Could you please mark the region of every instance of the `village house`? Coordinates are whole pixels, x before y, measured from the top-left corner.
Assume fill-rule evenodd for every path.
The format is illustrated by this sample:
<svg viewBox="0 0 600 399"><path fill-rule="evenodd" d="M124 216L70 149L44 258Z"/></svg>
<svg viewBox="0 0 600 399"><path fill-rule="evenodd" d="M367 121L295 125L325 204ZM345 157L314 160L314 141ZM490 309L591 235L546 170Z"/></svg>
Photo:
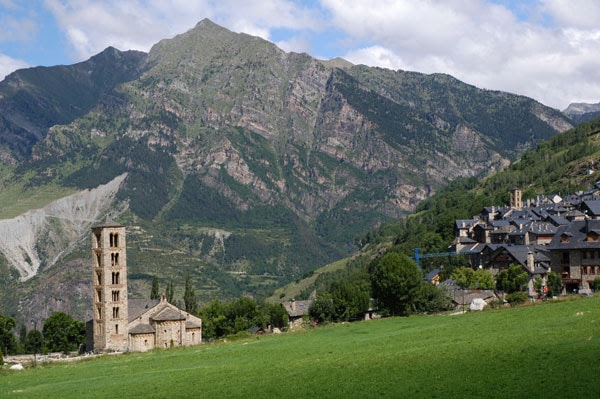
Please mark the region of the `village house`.
<svg viewBox="0 0 600 399"><path fill-rule="evenodd" d="M86 348L95 352L145 351L156 348L167 348L175 346L189 346L201 343L202 325L201 319L182 310L167 302L163 295L160 300L128 299L126 243L126 232L125 227L115 222L108 216L101 224L92 228L92 258L93 302L94 318L86 323Z"/></svg>
<svg viewBox="0 0 600 399"><path fill-rule="evenodd" d="M290 301L282 302L281 304L284 308L288 314L289 322L288 326L290 330L295 329L302 327L303 319L305 315L308 315L309 308L313 301L312 299L307 300L299 301L293 299Z"/></svg>
<svg viewBox="0 0 600 399"><path fill-rule="evenodd" d="M454 228L455 238L451 248L459 254L464 253L469 255L472 267L483 267L490 270L495 274L513 264L519 264L529 275L528 292L534 296L533 283L538 276L545 282L548 273L555 272L561 275L565 292L576 292L580 290L588 290L595 278L600 276L600 200L598 196L599 182L597 182L594 189L584 193L574 194L563 197L557 195L541 196L523 202L521 190L513 188L510 193L510 206L493 206L484 208L480 214L471 219L456 220Z"/></svg>

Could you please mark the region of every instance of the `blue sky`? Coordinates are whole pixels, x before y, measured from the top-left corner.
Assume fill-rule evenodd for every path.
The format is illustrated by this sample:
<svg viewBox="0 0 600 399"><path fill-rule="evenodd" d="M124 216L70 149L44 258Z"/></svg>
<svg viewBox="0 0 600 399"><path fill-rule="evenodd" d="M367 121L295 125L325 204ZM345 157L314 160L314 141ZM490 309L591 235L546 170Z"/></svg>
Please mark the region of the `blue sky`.
<svg viewBox="0 0 600 399"><path fill-rule="evenodd" d="M233 0L0 0L0 79L16 69L30 66L68 64L82 61L110 46L123 50L133 49L148 51L155 42L187 31L205 17L235 32L243 32L265 38L287 51L306 52L318 58L342 57L354 63L428 73L443 72L480 87L526 95L561 110L572 102L600 102L600 0L273 0L269 1Z"/></svg>

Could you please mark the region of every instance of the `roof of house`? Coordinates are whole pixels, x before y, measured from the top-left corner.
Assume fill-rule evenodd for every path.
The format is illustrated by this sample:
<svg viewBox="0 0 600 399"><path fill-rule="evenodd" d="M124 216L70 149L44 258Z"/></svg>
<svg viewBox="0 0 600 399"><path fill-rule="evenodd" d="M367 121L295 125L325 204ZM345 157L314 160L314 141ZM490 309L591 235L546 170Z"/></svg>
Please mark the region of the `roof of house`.
<svg viewBox="0 0 600 399"><path fill-rule="evenodd" d="M600 216L600 200L596 199L597 200L587 200L582 203L582 207L586 208L589 212L589 214L593 215L594 216Z"/></svg>
<svg viewBox="0 0 600 399"><path fill-rule="evenodd" d="M470 304L473 300L477 298L487 300L495 298L494 290L467 290L457 289L452 292L453 299L452 297L453 302L459 305L466 305Z"/></svg>
<svg viewBox="0 0 600 399"><path fill-rule="evenodd" d="M309 308L313 301L311 300L297 301L291 300L293 301L283 302L282 303L289 317L300 317L308 313Z"/></svg>
<svg viewBox="0 0 600 399"><path fill-rule="evenodd" d="M587 220L579 220L571 222L569 225L561 226L558 228L557 232L551 241L548 247L550 249L586 249L584 248L596 249L600 248L600 241L587 241L588 232L600 233L600 220L595 219ZM563 241L563 236L569 238Z"/></svg>
<svg viewBox="0 0 600 399"><path fill-rule="evenodd" d="M432 281L435 277L439 275L441 269L435 268L424 276L423 279L427 281Z"/></svg>

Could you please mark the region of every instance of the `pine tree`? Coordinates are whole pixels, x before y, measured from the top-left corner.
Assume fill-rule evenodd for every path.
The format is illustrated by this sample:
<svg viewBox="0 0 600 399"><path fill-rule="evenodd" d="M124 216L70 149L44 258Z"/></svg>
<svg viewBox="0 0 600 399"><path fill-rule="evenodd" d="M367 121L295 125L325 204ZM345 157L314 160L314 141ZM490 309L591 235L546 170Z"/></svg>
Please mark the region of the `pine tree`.
<svg viewBox="0 0 600 399"><path fill-rule="evenodd" d="M190 313L195 314L197 310L197 303L194 289L191 280L189 273L186 273L185 286L184 298L185 310Z"/></svg>
<svg viewBox="0 0 600 399"><path fill-rule="evenodd" d="M155 276L153 276L152 286L150 295L150 299L160 299L159 286L158 278Z"/></svg>
<svg viewBox="0 0 600 399"><path fill-rule="evenodd" d="M166 289L166 299L169 303L173 304L174 298L174 293L173 282L171 281L168 282Z"/></svg>

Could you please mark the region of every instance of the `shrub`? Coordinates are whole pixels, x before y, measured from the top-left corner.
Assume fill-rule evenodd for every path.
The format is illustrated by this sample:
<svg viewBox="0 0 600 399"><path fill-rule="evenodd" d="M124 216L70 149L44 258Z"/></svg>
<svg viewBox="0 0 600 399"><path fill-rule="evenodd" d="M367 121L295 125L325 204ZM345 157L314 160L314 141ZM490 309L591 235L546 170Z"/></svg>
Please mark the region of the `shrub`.
<svg viewBox="0 0 600 399"><path fill-rule="evenodd" d="M514 292L510 294L509 293L506 297L507 302L512 306L514 306L525 303L528 299L528 295L524 292Z"/></svg>

